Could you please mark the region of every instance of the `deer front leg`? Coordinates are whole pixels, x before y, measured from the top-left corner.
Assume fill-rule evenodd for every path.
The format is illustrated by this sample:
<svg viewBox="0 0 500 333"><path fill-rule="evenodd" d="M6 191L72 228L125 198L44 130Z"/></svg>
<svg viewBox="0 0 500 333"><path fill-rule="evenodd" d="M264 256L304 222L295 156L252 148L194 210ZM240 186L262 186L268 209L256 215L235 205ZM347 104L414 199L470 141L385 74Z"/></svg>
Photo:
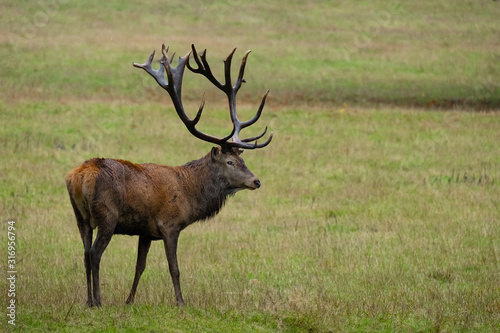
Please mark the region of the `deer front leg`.
<svg viewBox="0 0 500 333"><path fill-rule="evenodd" d="M177 306L184 306L185 304L183 299L181 290L180 285L180 274L178 266L177 257L177 249L178 239L180 232L176 230L169 230L169 233L164 233L163 240L169 267L170 274L172 279L176 299L177 303Z"/></svg>
<svg viewBox="0 0 500 333"><path fill-rule="evenodd" d="M139 280L146 266L146 260L149 249L151 244L151 240L141 236L139 238L138 253L136 267L135 275L132 288L129 296L125 304L131 304L134 302L135 296L136 291Z"/></svg>

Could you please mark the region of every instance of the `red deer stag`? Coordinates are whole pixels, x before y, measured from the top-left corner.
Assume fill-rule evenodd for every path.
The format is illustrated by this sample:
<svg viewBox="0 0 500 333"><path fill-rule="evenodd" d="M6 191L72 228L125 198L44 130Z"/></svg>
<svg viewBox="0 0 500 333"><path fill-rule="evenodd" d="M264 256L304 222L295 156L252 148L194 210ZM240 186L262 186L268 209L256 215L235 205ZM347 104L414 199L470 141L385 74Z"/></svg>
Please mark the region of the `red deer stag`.
<svg viewBox="0 0 500 333"><path fill-rule="evenodd" d="M145 268L148 251L153 240L163 240L170 273L172 279L177 305L184 305L180 286L177 256L177 245L180 232L192 223L212 217L218 213L228 197L243 189L255 190L261 186L259 179L248 169L240 155L243 149L263 148L271 142L272 134L263 144L256 141L265 135L267 128L258 136L239 140L240 130L255 123L261 115L268 92L264 96L256 114L251 120L239 121L236 110L236 94L244 81L243 76L249 51L244 55L236 82L233 87L230 73L232 57L236 49L231 52L224 62L225 78L224 84L215 78L206 59L206 50L198 56L195 47L185 56L180 58L177 66L172 68L172 60L167 55L168 49L163 44L159 70L152 69L155 50L144 64L132 64L138 68L142 68L154 78L160 86L168 92L178 115L191 134L200 139L217 145L206 156L178 167L163 166L150 163L139 164L117 159L94 158L85 162L67 175L66 184L83 243L89 306L101 306L99 283L99 270L101 257L114 234L139 235L138 252L135 275L130 294L126 302L133 303L139 279ZM204 97L194 119L190 119L185 113L181 98L182 81L185 65L191 71L204 76L227 95L233 128L228 136L220 138L203 133L195 127L199 120L204 106ZM196 69L189 64L191 53L196 63ZM98 232L92 245L93 231L96 227Z"/></svg>

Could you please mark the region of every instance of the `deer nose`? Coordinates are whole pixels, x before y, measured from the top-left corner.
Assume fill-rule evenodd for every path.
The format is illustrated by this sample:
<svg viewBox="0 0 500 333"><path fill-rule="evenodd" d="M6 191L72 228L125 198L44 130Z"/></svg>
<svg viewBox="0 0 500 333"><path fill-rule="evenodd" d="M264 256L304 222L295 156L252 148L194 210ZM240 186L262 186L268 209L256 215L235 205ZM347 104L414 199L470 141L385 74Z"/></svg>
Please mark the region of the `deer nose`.
<svg viewBox="0 0 500 333"><path fill-rule="evenodd" d="M254 181L254 184L256 188L259 188L261 185L260 179L259 181L258 179Z"/></svg>

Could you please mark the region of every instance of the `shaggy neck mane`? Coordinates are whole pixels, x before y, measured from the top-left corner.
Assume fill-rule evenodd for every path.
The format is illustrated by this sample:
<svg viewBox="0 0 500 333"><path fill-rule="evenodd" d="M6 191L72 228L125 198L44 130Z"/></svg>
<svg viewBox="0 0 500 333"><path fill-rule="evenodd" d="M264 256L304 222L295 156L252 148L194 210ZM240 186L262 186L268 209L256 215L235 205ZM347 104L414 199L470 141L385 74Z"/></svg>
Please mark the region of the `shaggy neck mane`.
<svg viewBox="0 0 500 333"><path fill-rule="evenodd" d="M193 189L192 198L193 215L194 220L203 220L211 218L218 213L229 196L233 195L237 192L230 187L228 182L212 163L210 153L200 159L189 162L181 167L186 175L186 181L190 183L189 188Z"/></svg>

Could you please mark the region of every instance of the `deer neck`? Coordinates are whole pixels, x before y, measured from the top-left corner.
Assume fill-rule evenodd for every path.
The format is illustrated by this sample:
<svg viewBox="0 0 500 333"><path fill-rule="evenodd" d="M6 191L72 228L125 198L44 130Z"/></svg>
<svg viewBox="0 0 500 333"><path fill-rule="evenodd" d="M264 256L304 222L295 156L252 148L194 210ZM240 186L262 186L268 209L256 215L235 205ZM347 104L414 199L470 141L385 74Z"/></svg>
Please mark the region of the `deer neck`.
<svg viewBox="0 0 500 333"><path fill-rule="evenodd" d="M180 167L184 176L184 180L186 187L190 189L191 206L193 210L192 219L196 221L210 218L217 214L223 206L228 197L236 193L230 187L227 181L219 173L211 160L210 153L202 158L188 163Z"/></svg>

